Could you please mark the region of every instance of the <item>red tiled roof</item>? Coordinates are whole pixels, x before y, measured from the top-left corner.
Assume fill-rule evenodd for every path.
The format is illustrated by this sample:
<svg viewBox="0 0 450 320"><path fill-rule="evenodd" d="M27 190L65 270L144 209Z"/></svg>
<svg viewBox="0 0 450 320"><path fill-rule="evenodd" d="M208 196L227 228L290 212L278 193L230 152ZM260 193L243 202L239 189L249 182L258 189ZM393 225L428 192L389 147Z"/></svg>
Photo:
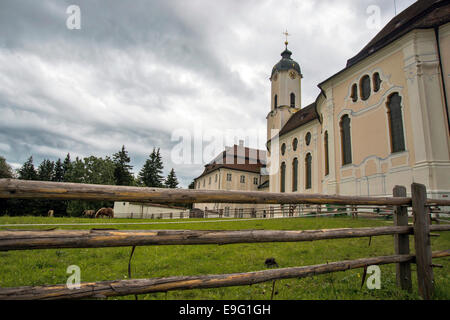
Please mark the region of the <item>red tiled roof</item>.
<svg viewBox="0 0 450 320"><path fill-rule="evenodd" d="M318 119L318 115L316 111L316 103L312 103L296 112L287 122L280 131L279 134L280 137L297 128L316 119Z"/></svg>
<svg viewBox="0 0 450 320"><path fill-rule="evenodd" d="M246 147L242 147L235 145L232 147L228 148L224 151L210 163L206 165L203 173L198 177L194 180L198 179L208 174L221 168L225 168L234 170L241 171L256 173L260 173L261 167L265 166L265 158L266 154L265 151Z"/></svg>

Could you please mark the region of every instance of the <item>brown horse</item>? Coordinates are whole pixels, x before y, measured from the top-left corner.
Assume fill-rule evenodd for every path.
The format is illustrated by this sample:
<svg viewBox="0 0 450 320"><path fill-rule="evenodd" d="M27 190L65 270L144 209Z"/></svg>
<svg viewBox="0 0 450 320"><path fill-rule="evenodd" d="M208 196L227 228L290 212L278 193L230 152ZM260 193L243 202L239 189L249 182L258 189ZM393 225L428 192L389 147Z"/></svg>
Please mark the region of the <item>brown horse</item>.
<svg viewBox="0 0 450 320"><path fill-rule="evenodd" d="M112 208L100 208L95 215L95 218L100 218L98 217L105 216L110 218L114 218L114 212Z"/></svg>
<svg viewBox="0 0 450 320"><path fill-rule="evenodd" d="M83 216L89 218L95 218L95 214L96 214L95 210L84 210L83 212Z"/></svg>

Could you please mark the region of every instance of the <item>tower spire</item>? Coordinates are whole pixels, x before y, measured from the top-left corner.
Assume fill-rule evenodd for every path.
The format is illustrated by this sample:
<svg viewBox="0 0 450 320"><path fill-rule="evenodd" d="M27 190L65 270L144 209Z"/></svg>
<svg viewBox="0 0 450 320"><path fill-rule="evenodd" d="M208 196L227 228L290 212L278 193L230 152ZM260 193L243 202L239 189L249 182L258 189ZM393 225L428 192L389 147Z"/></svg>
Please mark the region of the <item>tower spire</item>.
<svg viewBox="0 0 450 320"><path fill-rule="evenodd" d="M287 50L288 40L288 36L292 35L290 33L289 35L287 28L285 32L282 33L285 35L286 39L285 44Z"/></svg>

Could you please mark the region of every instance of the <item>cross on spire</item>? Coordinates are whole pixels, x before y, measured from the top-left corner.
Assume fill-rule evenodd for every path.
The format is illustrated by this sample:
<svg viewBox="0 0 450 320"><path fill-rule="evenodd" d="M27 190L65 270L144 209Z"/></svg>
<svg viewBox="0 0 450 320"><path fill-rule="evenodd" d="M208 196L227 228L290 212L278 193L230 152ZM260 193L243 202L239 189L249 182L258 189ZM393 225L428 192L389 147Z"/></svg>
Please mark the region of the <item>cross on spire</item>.
<svg viewBox="0 0 450 320"><path fill-rule="evenodd" d="M286 36L286 40L285 43L287 49L288 41L288 36L292 35L288 33L287 28L285 32L282 33Z"/></svg>

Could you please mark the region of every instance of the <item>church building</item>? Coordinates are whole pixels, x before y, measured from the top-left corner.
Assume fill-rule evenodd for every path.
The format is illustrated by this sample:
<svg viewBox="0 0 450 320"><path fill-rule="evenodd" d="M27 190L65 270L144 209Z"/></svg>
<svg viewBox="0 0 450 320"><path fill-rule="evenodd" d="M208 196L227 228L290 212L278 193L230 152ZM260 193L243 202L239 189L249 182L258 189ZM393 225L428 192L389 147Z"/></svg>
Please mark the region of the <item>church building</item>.
<svg viewBox="0 0 450 320"><path fill-rule="evenodd" d="M269 191L274 192L291 192L367 196L391 196L394 185L403 185L409 190L413 182L425 184L431 198L447 198L450 194L450 152L448 99L450 93L450 4L446 1L418 1L393 19L353 58L349 59L345 68L319 84L320 93L316 100L302 108L301 102L301 88L303 76L299 64L292 59L292 53L287 48L281 53L282 58L273 68L271 76L271 108L267 118L267 135L271 173Z"/></svg>
<svg viewBox="0 0 450 320"><path fill-rule="evenodd" d="M394 185L404 185L410 193L410 187L413 182L425 184L430 198L450 198L450 135L448 98L450 94L450 5L448 1L436 0L419 0L394 18L357 54L349 59L345 68L319 84L320 93L314 102L302 106L302 81L307 80L307 75L303 76L299 63L295 61L286 41L280 60L273 68L271 74L271 104L267 119L267 160L257 151L259 164L248 170L240 171L212 162L205 167L205 171L196 181L196 189L207 189L211 184L216 183L214 188L226 190L243 190L241 184L230 184L228 173L240 180L246 171L244 180L255 185L244 189L265 192L289 192L365 196L391 196ZM260 169L265 166L266 161L270 176L262 175Z"/></svg>

